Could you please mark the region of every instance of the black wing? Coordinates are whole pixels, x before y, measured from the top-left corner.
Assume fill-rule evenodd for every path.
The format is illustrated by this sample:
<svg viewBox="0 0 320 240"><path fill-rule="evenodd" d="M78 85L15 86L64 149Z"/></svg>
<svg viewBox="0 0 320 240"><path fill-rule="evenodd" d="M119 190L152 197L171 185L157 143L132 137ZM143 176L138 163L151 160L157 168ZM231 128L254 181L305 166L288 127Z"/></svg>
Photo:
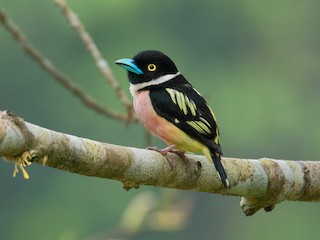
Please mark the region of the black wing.
<svg viewBox="0 0 320 240"><path fill-rule="evenodd" d="M198 91L195 90L186 80L177 85L169 84L160 88L154 89L150 89L150 98L156 113L169 121L193 138L207 146L211 151L216 152L222 155L221 149L219 143L219 133L215 117L212 111Z"/></svg>

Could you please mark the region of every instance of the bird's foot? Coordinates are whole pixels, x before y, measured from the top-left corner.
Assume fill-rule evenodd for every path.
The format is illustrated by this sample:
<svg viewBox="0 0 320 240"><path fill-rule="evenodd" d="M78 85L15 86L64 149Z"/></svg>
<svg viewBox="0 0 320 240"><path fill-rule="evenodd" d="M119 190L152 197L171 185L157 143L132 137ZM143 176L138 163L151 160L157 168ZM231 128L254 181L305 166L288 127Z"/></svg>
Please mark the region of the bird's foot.
<svg viewBox="0 0 320 240"><path fill-rule="evenodd" d="M169 164L171 169L173 168L173 164L172 160L166 155L170 152L175 154L179 156L184 161L187 166L189 166L190 163L188 158L185 155L185 153L186 152L173 149L177 146L173 145L171 145L167 147L162 149L157 147L149 147L146 149L156 151L163 155L166 159L168 163Z"/></svg>
<svg viewBox="0 0 320 240"><path fill-rule="evenodd" d="M175 145L171 145L167 147L162 149L157 147L147 147L148 150L151 150L156 151L165 156L166 154L167 156L167 153L172 151L175 147Z"/></svg>
<svg viewBox="0 0 320 240"><path fill-rule="evenodd" d="M185 152L183 151L176 150L172 149L170 152L175 154L179 156L184 162L188 167L190 165L190 161L185 154Z"/></svg>
<svg viewBox="0 0 320 240"><path fill-rule="evenodd" d="M163 149L156 147L147 147L148 150L152 150L158 152L162 155L164 156L168 163L171 169L173 169L173 163L171 159L169 159L169 157L167 155L168 152L172 151L172 150L175 146L173 145L171 145Z"/></svg>

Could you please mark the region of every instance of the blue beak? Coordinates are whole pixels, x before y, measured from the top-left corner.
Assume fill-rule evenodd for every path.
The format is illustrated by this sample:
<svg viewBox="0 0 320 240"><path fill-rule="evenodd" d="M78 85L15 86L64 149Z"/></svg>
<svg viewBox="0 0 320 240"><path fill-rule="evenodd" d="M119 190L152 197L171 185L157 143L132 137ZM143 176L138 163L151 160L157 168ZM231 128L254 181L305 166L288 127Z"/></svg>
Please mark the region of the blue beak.
<svg viewBox="0 0 320 240"><path fill-rule="evenodd" d="M135 64L133 59L120 59L115 62L115 64L116 64L128 71L132 72L138 75L142 75L143 73L143 71L136 65Z"/></svg>

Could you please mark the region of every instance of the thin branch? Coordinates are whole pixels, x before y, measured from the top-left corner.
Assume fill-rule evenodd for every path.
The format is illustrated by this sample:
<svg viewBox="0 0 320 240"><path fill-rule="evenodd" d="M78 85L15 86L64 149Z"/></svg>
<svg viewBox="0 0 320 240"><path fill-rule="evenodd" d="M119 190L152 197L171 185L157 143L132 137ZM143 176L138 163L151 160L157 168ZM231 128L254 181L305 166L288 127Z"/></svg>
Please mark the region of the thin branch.
<svg viewBox="0 0 320 240"><path fill-rule="evenodd" d="M21 118L9 112L0 112L0 156L15 163L15 165L25 172L25 167L33 162L39 163L66 171L88 176L107 178L121 181L126 189L136 188L142 185L147 185L220 194L234 196L243 196L240 205L246 215L251 215L263 207L267 211L271 211L276 204L285 200L304 201L320 201L320 161L293 161L275 160L263 158L256 160L229 158L223 158L222 161L228 172L231 188L225 190L212 165L204 156L188 155L191 164L187 165L175 155L170 155L173 161L173 168L170 168L165 158L159 152L114 145L77 137L49 130L26 122Z"/></svg>
<svg viewBox="0 0 320 240"><path fill-rule="evenodd" d="M128 112L128 117L130 121L133 116L133 110L131 102L126 95L122 90L118 82L115 78L112 72L106 59L102 57L102 55L89 33L88 33L78 17L68 5L65 0L55 0L55 2L67 19L71 27L75 29L83 43L92 56L95 61L96 65L103 75L107 81L112 87L115 91L118 96L120 101L126 108Z"/></svg>
<svg viewBox="0 0 320 240"><path fill-rule="evenodd" d="M105 107L98 103L90 96L86 94L64 74L58 70L58 68L37 49L30 43L27 38L24 34L19 28L12 20L8 18L2 9L0 9L0 22L7 30L13 37L16 40L20 43L23 49L27 54L29 56L45 70L58 82L64 87L71 92L82 101L83 104L99 113L117 120L128 121L128 116L127 116L116 111Z"/></svg>

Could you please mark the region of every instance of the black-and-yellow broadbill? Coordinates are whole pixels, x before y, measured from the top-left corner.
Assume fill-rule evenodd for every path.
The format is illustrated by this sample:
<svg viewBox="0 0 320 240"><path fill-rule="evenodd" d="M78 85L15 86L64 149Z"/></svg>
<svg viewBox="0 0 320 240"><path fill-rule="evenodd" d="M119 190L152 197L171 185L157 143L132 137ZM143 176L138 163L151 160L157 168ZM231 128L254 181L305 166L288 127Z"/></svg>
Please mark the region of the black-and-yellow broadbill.
<svg viewBox="0 0 320 240"><path fill-rule="evenodd" d="M156 149L165 156L169 152L180 152L180 154L186 152L203 153L209 161L213 162L219 176L224 186L229 188L229 183L226 172L221 162L222 151L219 142L219 132L215 116L213 112L203 97L184 77L178 70L173 61L167 56L161 52L153 50L147 50L139 53L131 59L120 59L115 62L118 65L128 71L128 76L130 83L130 91L133 97L133 106L140 121L148 131L169 145L166 149Z"/></svg>

